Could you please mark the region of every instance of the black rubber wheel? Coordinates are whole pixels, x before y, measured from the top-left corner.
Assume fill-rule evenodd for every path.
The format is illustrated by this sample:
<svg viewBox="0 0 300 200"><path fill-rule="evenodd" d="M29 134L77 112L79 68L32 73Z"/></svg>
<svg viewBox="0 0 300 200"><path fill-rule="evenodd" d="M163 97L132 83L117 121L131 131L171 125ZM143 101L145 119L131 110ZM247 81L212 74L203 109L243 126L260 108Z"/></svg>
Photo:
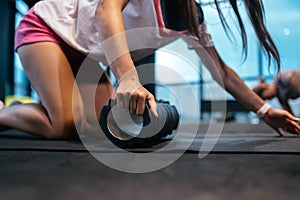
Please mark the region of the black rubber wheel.
<svg viewBox="0 0 300 200"><path fill-rule="evenodd" d="M110 100L108 105L104 106L101 112L100 120L99 122L102 129L107 138L114 144L120 148L125 149L148 148L153 146L161 142L161 139L171 134L175 129L176 131L179 121L179 115L175 106L170 105L169 102L163 101L158 101L157 104L159 117L157 120L163 120L159 118L165 118L163 119L165 123L160 131L150 137L131 137L126 139L120 138L115 136L115 134L111 132L108 126L108 117L111 110L113 106L117 106L115 100ZM147 106L143 115L143 128L148 125L151 121L150 112ZM119 128L118 131L122 131Z"/></svg>

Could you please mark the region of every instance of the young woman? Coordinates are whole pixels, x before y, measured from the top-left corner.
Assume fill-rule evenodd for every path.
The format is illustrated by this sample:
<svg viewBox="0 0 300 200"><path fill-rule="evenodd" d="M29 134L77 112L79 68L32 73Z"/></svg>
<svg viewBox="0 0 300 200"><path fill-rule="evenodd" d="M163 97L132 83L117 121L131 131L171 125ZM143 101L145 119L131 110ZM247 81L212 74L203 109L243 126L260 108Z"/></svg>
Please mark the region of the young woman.
<svg viewBox="0 0 300 200"><path fill-rule="evenodd" d="M13 128L52 139L62 139L76 136L75 124L81 124L83 130L92 128L95 123L89 117L95 110L83 108L86 103L82 97L92 86L87 82L77 86L74 77L82 62L93 48L98 48L93 58L87 58L91 68L98 68L98 62L103 56L108 57L106 48L99 48L99 44L113 36L120 35L116 41L113 40L109 49L111 55L117 54L120 49L125 52L110 64L110 68L118 81L117 98L118 106L128 109L132 113L140 115L144 112L145 100L150 104L152 115L157 116L155 100L152 94L141 85L131 56L128 50L128 46L124 31L132 30L136 28L150 27L165 28L160 4L160 0L75 0L71 1L51 0L45 0L38 3L25 15L16 32L16 50L19 55L26 73L31 83L41 100L41 104L20 104L0 109L0 123L3 128ZM283 129L291 133L300 134L299 120L287 112L282 110L273 109L244 84L237 74L222 61L210 40L210 36L205 29L205 24L200 25L194 0L174 0L175 8L178 13L178 18L188 31L190 36L199 41L216 64L208 67L214 77L216 72L220 73L225 89L229 92L239 101L262 117L264 121L277 131L280 135L284 134ZM274 58L279 64L280 60L278 52L264 24L263 6L261 0L245 0L245 5L262 47L270 58ZM98 85L95 100L97 113L112 95L112 87L107 77L102 77ZM237 0L229 0L239 22L245 49L247 48L245 30L237 8ZM216 0L215 1L224 26L227 25ZM75 91L72 90L75 83ZM143 40L147 40L146 36Z"/></svg>
<svg viewBox="0 0 300 200"><path fill-rule="evenodd" d="M277 97L283 109L293 114L293 112L289 104L288 100L293 99L299 98L300 96L300 70L286 70L281 72L274 78L273 82L269 83L265 83L265 79L264 78L260 78L260 83L253 88L253 91L257 94L263 99L265 100L269 100L274 98Z"/></svg>

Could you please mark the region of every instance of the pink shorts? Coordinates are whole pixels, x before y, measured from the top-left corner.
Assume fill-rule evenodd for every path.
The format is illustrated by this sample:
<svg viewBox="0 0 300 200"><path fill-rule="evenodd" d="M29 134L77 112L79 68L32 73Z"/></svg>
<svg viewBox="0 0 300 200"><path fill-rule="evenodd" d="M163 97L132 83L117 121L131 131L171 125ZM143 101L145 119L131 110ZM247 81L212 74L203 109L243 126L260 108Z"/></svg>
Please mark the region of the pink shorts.
<svg viewBox="0 0 300 200"><path fill-rule="evenodd" d="M59 44L61 43L61 39L56 34L42 19L35 14L33 8L31 8L24 16L22 20L20 22L16 30L15 35L15 42L14 47L15 51L21 46L27 44L39 42L53 42Z"/></svg>

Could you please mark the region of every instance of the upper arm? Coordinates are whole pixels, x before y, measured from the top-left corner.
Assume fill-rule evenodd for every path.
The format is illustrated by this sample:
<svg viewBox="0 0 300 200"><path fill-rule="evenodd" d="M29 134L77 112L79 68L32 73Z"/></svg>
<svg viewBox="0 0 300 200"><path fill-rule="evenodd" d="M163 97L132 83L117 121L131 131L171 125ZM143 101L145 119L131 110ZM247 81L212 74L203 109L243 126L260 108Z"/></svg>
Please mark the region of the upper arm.
<svg viewBox="0 0 300 200"><path fill-rule="evenodd" d="M128 0L99 0L99 2L97 8L97 13L100 14L102 13L100 12L110 11L108 10L115 9L121 11L127 4L130 1Z"/></svg>
<svg viewBox="0 0 300 200"><path fill-rule="evenodd" d="M210 72L212 76L219 84L221 83L223 84L226 79L227 74L229 73L230 69L224 62L217 51L213 45L212 47L208 47L202 48L202 52L198 52L199 57L200 55L201 60L206 67Z"/></svg>
<svg viewBox="0 0 300 200"><path fill-rule="evenodd" d="M98 30L102 39L105 39L113 35L117 34L121 32L124 32L124 25L122 15L122 10L127 4L129 0L99 0L98 6L97 7L96 16L97 22L96 20Z"/></svg>

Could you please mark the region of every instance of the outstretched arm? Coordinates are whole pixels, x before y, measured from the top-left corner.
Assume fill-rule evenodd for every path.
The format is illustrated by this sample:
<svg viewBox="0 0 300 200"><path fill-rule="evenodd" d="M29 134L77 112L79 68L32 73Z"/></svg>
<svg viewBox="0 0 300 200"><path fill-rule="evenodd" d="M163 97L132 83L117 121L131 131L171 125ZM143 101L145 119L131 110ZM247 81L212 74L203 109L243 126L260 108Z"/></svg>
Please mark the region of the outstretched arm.
<svg viewBox="0 0 300 200"><path fill-rule="evenodd" d="M117 90L117 102L120 107L129 109L131 113L142 115L145 108L145 101L148 101L151 111L154 116L157 116L155 99L153 95L140 84L138 75L130 55L128 48L122 15L122 9L125 7L129 0L99 0L96 14L97 16L97 24L98 30L104 51L109 64L112 71L118 80L119 86Z"/></svg>
<svg viewBox="0 0 300 200"><path fill-rule="evenodd" d="M263 107L265 103L262 99L251 90L248 87L244 82L230 67L225 64L214 47L207 47L195 49L204 64L208 69L216 81L238 101L255 113ZM300 128L299 124L300 120L292 115L287 111L270 108L265 114L262 118L269 126L276 130L279 135L284 135L283 129L284 130L291 133L300 135ZM203 56L207 52L210 58L207 58L207 56Z"/></svg>

